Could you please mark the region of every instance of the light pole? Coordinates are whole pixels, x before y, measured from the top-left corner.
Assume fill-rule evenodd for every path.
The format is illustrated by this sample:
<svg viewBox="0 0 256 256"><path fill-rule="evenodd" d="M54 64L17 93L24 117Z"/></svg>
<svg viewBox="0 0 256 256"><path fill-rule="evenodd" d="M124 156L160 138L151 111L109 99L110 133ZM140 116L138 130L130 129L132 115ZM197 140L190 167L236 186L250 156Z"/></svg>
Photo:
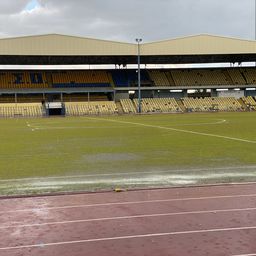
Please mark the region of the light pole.
<svg viewBox="0 0 256 256"><path fill-rule="evenodd" d="M254 38L256 42L256 0L254 0ZM255 62L255 67L256 65L256 60Z"/></svg>
<svg viewBox="0 0 256 256"><path fill-rule="evenodd" d="M138 38L136 38L136 40L138 48L137 47L138 51L137 54L138 52L138 113L141 113L141 80L140 65L140 44L142 41L142 39Z"/></svg>
<svg viewBox="0 0 256 256"><path fill-rule="evenodd" d="M254 10L254 38L256 41L256 0L253 0Z"/></svg>

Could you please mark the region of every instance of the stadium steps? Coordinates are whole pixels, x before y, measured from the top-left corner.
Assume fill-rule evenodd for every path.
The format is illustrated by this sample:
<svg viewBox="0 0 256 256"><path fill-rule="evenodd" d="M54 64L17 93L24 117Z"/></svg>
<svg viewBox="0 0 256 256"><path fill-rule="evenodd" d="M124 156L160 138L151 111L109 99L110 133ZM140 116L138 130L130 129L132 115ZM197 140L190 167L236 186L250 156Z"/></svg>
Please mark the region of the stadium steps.
<svg viewBox="0 0 256 256"><path fill-rule="evenodd" d="M184 105L183 104L182 100L180 99L176 99L177 104L178 104L182 111L182 112L186 112L186 109Z"/></svg>
<svg viewBox="0 0 256 256"><path fill-rule="evenodd" d="M168 79L171 86L176 86L175 82L172 76L171 72L166 72L167 79Z"/></svg>
<svg viewBox="0 0 256 256"><path fill-rule="evenodd" d="M244 70L240 70L240 72L245 81L246 85L248 84L248 80L244 72L242 71Z"/></svg>
<svg viewBox="0 0 256 256"><path fill-rule="evenodd" d="M241 104L242 108L246 110L246 111L249 110L248 108L242 99L240 99L242 98L238 99L238 102Z"/></svg>
<svg viewBox="0 0 256 256"><path fill-rule="evenodd" d="M113 87L114 89L115 85L115 84L112 76L110 72L107 72L107 75L109 79L109 81L111 85L111 87Z"/></svg>
<svg viewBox="0 0 256 256"><path fill-rule="evenodd" d="M42 106L42 116L45 117L47 116L47 111L46 106L44 103Z"/></svg>
<svg viewBox="0 0 256 256"><path fill-rule="evenodd" d="M116 102L116 106L118 111L118 114L124 114L124 112L122 106L120 102Z"/></svg>
<svg viewBox="0 0 256 256"><path fill-rule="evenodd" d="M52 78L52 74L50 72L46 72L46 76L47 82L50 88L52 88L53 82Z"/></svg>
<svg viewBox="0 0 256 256"><path fill-rule="evenodd" d="M224 70L223 73L225 76L229 84L231 85L235 84L227 70Z"/></svg>
<svg viewBox="0 0 256 256"><path fill-rule="evenodd" d="M125 114L136 114L137 112L137 111L133 102L131 99L122 99L121 98L120 103L122 107L124 115Z"/></svg>

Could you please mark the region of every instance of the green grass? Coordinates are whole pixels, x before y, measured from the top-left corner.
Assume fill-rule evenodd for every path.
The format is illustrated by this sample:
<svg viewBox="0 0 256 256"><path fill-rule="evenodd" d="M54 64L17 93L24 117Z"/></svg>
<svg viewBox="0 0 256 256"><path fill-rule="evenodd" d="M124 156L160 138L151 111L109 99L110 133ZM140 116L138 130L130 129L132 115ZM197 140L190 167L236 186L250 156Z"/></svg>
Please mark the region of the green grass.
<svg viewBox="0 0 256 256"><path fill-rule="evenodd" d="M91 190L121 186L125 187L174 185L242 181L256 181L256 131L256 113L250 113L218 113L196 114L147 115L137 116L85 117L37 119L0 119L0 180L31 178L41 178L28 181L0 181L0 193L4 194L40 192L59 190ZM54 177L75 176L71 178L45 180L44 177ZM114 175L75 177L79 175L110 174ZM121 173L133 173L129 175Z"/></svg>

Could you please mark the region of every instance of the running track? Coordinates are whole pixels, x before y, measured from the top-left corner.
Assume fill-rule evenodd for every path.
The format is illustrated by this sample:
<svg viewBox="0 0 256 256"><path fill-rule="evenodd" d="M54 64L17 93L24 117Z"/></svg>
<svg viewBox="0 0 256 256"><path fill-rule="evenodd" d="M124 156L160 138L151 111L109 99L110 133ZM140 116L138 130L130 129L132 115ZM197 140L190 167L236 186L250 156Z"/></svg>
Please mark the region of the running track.
<svg viewBox="0 0 256 256"><path fill-rule="evenodd" d="M238 185L186 188L178 188L154 190L146 190L115 193L104 193L86 194L0 200L0 256L60 256L142 256L211 255L249 256L256 255L256 184L248 184L246 185Z"/></svg>

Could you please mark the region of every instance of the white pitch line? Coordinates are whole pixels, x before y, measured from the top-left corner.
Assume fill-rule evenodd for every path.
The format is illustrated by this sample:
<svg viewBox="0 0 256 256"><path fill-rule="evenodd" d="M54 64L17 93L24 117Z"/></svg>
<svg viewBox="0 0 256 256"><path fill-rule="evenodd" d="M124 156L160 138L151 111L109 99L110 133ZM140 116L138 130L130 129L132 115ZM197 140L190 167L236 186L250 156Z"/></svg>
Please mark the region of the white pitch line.
<svg viewBox="0 0 256 256"><path fill-rule="evenodd" d="M122 127L118 126L104 127L97 126L99 127L89 127L83 126L85 127L81 126L72 126L68 127L68 126L65 127L61 126L57 127L53 126L31 126L33 125L29 126L36 130L64 130L68 129L66 130L73 129L86 129L84 130L89 129L118 129L116 128L120 129ZM135 126L133 125L134 126L129 126L132 128ZM127 128L127 126L124 127Z"/></svg>
<svg viewBox="0 0 256 256"><path fill-rule="evenodd" d="M78 240L68 241L58 242L46 243L36 244L24 245L5 247L0 248L0 251L16 250L23 249L39 248L53 246L64 245L81 244L95 242L111 241L120 240L135 239L140 238L144 238L161 237L168 236L189 235L195 234L210 233L225 232L236 231L242 231L255 230L256 226L252 226L254 227L240 227L230 228L212 229L196 230L180 231L161 233L152 233L148 234L132 235L126 236L112 237L98 238L92 239Z"/></svg>
<svg viewBox="0 0 256 256"><path fill-rule="evenodd" d="M77 178L88 177L92 177L113 176L131 175L150 174L156 174L167 173L180 172L184 170L180 169L173 169L175 170L161 171L157 171L133 172L105 173L99 174L101 173L93 174L78 175L68 176L59 176L41 177L37 177L13 179L4 179L0 180L0 184L2 182L13 182L20 181L41 180L62 179ZM210 168L204 167L206 168L201 168L187 169L188 171L193 172L209 170L215 171L226 170L248 169L255 169L256 171L256 166L233 166L228 167L224 167ZM25 157L34 156L34 155L27 154L25 155L21 155ZM47 153L43 153L45 154L38 154L43 156L46 155L51 155ZM62 153L59 155L67 154L69 153ZM248 184L252 184L254 182L248 182ZM240 183L243 184L245 183Z"/></svg>
<svg viewBox="0 0 256 256"><path fill-rule="evenodd" d="M0 226L0 229L23 228L30 227L34 227L47 226L54 225L73 224L78 223L97 222L101 221L120 220L132 219L147 218L163 217L174 216L187 215L208 214L212 213L214 214L221 213L240 212L244 212L255 211L256 209L256 208L234 208L236 209L213 210L197 211L177 212L171 213L151 214L138 215L124 216L109 217L101 218L86 219L74 220L66 221L50 222L42 223L26 224L18 225Z"/></svg>
<svg viewBox="0 0 256 256"><path fill-rule="evenodd" d="M203 133L194 131L187 130L174 128L161 126L155 125L145 124L133 122L123 121L115 120L111 119L99 118L92 118L86 117L89 119L100 120L104 120L110 122L122 123L131 124L139 126L155 128L167 130L178 132L187 133L191 134L204 136L213 137L230 140L235 141L243 142L247 143L256 144L256 141L232 137L220 135L207 133Z"/></svg>
<svg viewBox="0 0 256 256"><path fill-rule="evenodd" d="M107 203L91 204L71 205L67 206L51 207L33 208L21 209L6 211L0 211L0 214L14 213L21 212L25 212L41 210L45 210L49 211L49 210L70 209L80 208L93 207L111 206L120 205L124 205L141 204L160 203L167 202L188 201L205 200L216 199L235 198L256 197L256 194L248 194L246 195L234 195L222 196L202 197L181 198L169 199L155 200L135 201L121 202Z"/></svg>
<svg viewBox="0 0 256 256"><path fill-rule="evenodd" d="M62 129L113 129L120 128L120 126L110 126L106 127L102 126L103 127L97 126L69 126L71 127L65 126L48 126L52 124L53 123L48 123L50 124L32 124L28 126L30 126L37 130L41 130ZM215 119L217 120L216 122L194 123L177 124L174 126L194 126L211 125L222 124L228 122L224 119ZM125 126L125 128L132 128L134 127L134 123L132 126ZM63 125L63 123L56 123L59 124Z"/></svg>
<svg viewBox="0 0 256 256"><path fill-rule="evenodd" d="M178 124L173 125L175 126L196 126L211 125L222 124L227 122L227 120L223 119L217 119L215 120L220 120L215 122L202 123L198 122L200 123L192 123Z"/></svg>
<svg viewBox="0 0 256 256"><path fill-rule="evenodd" d="M26 122L28 128L33 132L36 130L32 127L31 126L29 122Z"/></svg>

